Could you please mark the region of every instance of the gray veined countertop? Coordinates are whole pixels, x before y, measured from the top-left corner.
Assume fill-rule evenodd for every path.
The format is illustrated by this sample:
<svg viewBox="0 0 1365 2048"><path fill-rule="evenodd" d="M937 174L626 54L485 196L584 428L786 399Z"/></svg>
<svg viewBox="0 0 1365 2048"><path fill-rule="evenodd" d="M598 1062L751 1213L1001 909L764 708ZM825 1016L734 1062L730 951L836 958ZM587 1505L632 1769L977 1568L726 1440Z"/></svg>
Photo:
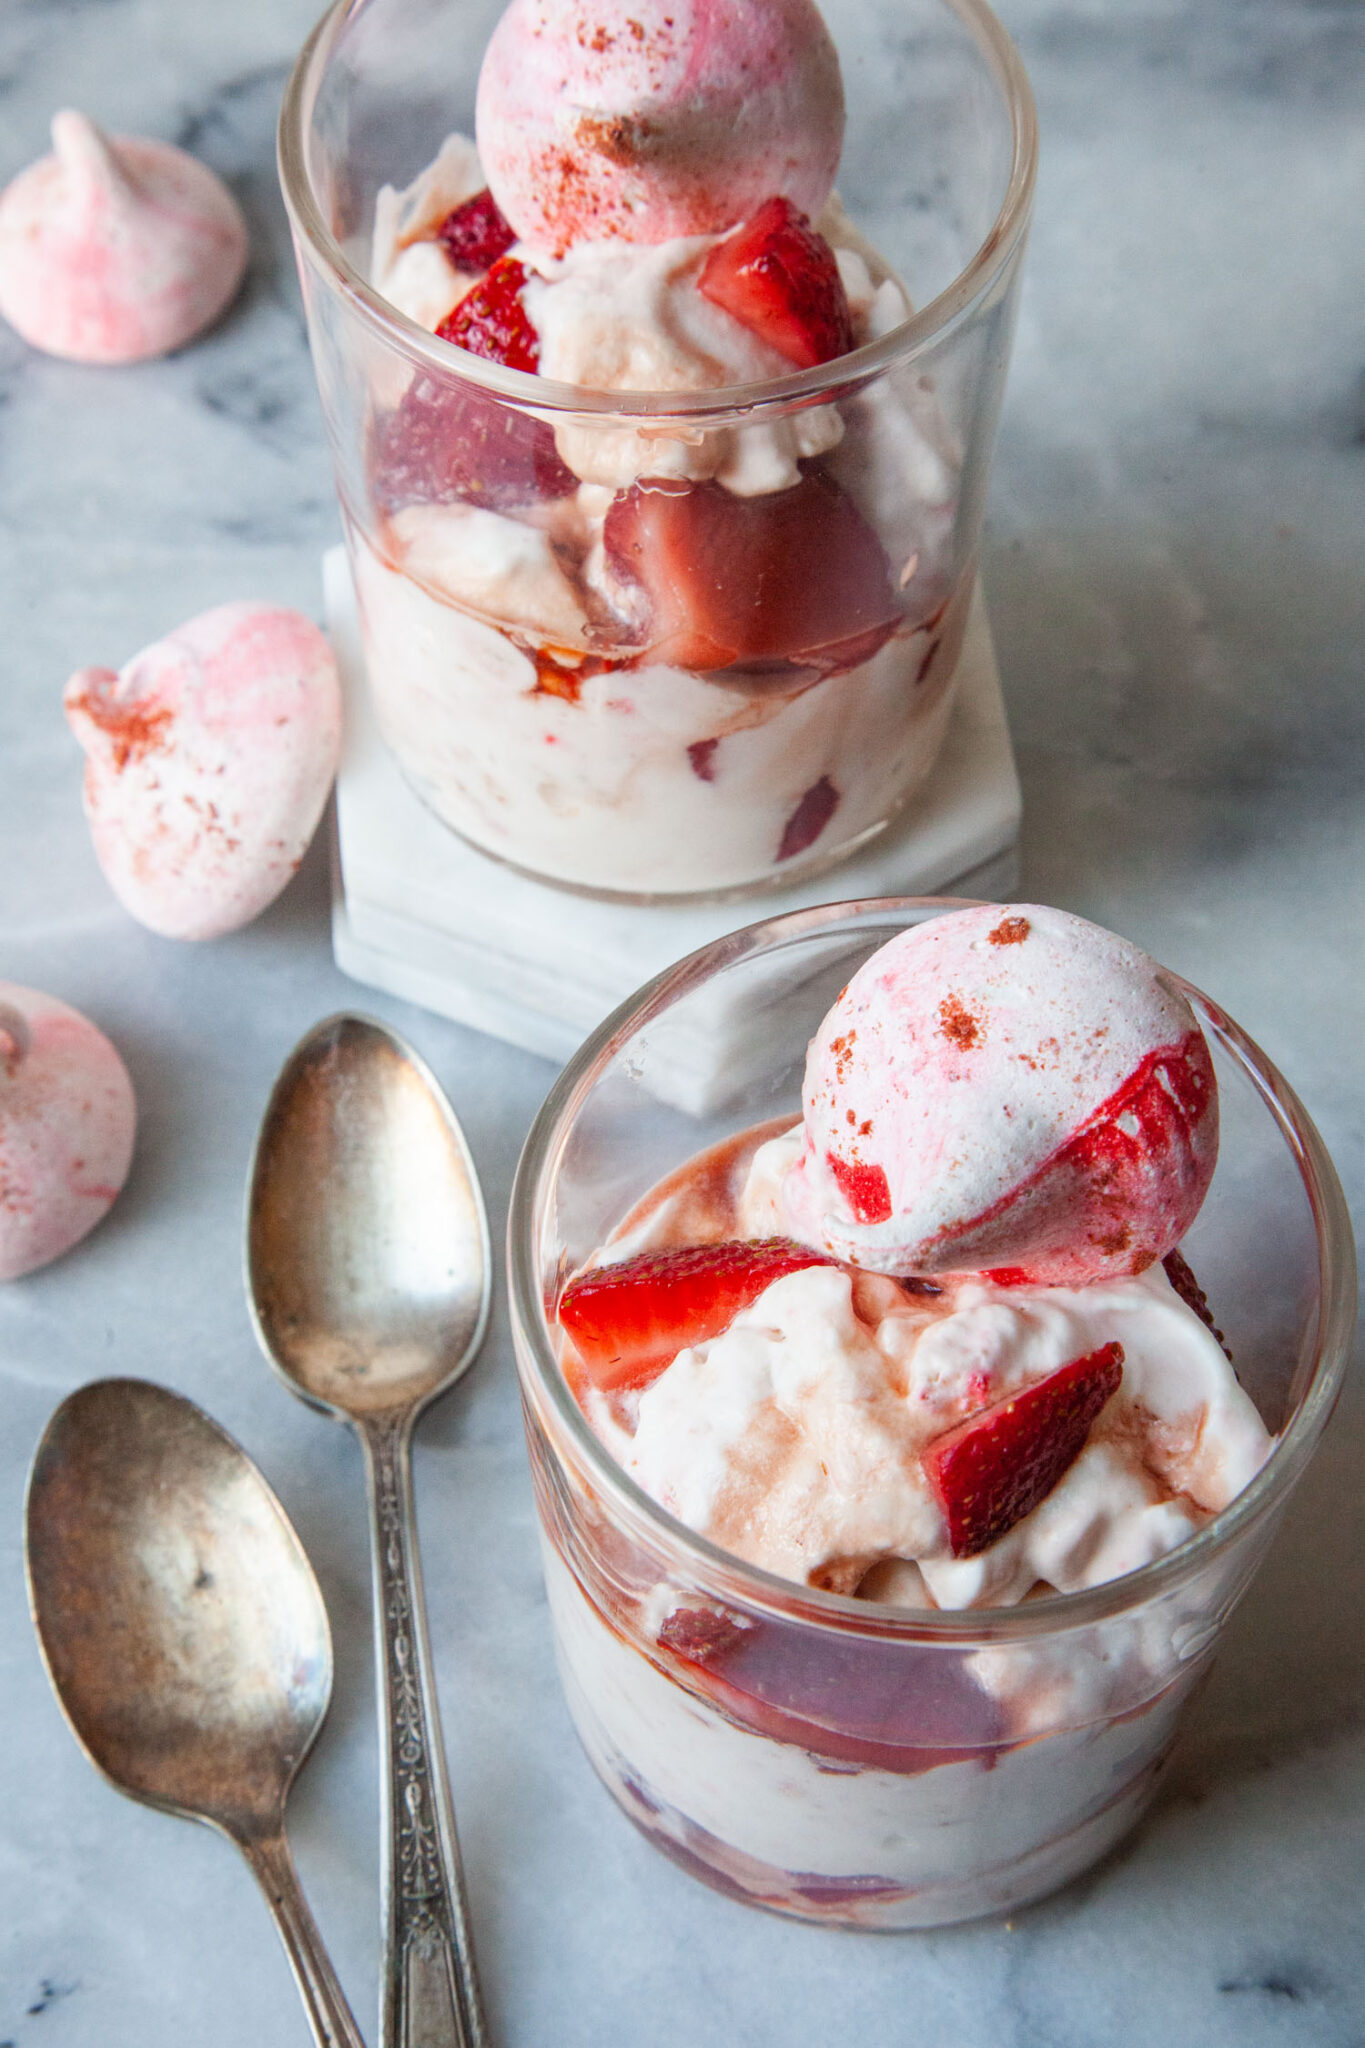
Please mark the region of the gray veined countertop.
<svg viewBox="0 0 1365 2048"><path fill-rule="evenodd" d="M221 1841L117 1798L80 1758L47 1691L25 1611L19 1541L22 1477L47 1412L72 1385L114 1370L162 1379L196 1396L264 1462L319 1567L338 1643L334 1710L291 1809L303 1876L367 2035L373 2039L378 1918L367 1564L359 1460L348 1438L285 1397L255 1352L240 1288L238 1222L254 1125L282 1055L315 1017L358 998L329 960L325 860L316 852L280 903L245 934L197 950L154 940L111 903L79 820L80 761L58 713L59 685L76 665L119 662L176 620L224 599L255 594L318 610L318 557L337 525L272 158L275 108L314 0L10 0L0 15L0 175L36 156L58 104L189 145L234 182L256 243L247 296L216 334L170 362L113 373L42 360L1 332L0 975L49 988L95 1015L128 1057L143 1111L135 1175L109 1222L70 1258L0 1295L3 1746L0 1750L0 2047L293 2048L306 2034L284 1960L247 1873ZM1125 931L1223 1001L1289 1073L1317 1117L1358 1207L1365 1192L1360 1052L1365 971L1365 236L1364 10L1327 0L1003 0L1040 98L1045 151L1021 325L990 500L985 573L1025 790L1024 889ZM711 1896L661 1859L618 1816L579 1755L554 1677L504 1315L471 1379L421 1430L418 1478L435 1646L494 2040L511 2048L712 2043L797 2048L855 2037L921 2048L1359 2048L1365 2037L1365 1504L1362 1398L1354 1384L1229 1639L1156 1809L1127 1846L1091 1877L1007 1924L880 1940L783 1924ZM545 1063L366 992L429 1056L464 1116L498 1229L520 1140L552 1074Z"/></svg>

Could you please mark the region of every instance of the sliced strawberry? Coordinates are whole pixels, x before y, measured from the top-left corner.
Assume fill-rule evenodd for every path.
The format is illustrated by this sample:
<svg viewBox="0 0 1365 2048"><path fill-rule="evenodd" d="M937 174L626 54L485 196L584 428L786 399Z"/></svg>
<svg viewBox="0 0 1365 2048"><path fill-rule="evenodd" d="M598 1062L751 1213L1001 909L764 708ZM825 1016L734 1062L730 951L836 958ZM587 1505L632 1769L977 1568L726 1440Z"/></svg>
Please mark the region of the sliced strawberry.
<svg viewBox="0 0 1365 2048"><path fill-rule="evenodd" d="M961 1661L911 1643L888 1643L721 1612L677 1608L658 1631L658 1648L685 1685L705 1693L729 1719L764 1736L833 1761L911 1775L943 1765L974 1760L989 1766L1007 1736L999 1703L966 1673Z"/></svg>
<svg viewBox="0 0 1365 2048"><path fill-rule="evenodd" d="M661 1646L690 1661L704 1663L734 1648L745 1631L758 1625L747 1615L734 1615L722 1609L682 1605L674 1609L659 1628L657 1640Z"/></svg>
<svg viewBox="0 0 1365 2048"><path fill-rule="evenodd" d="M821 776L818 781L805 791L785 825L778 847L777 858L779 862L792 858L806 850L816 842L837 809L840 798L838 790L828 776Z"/></svg>
<svg viewBox="0 0 1365 2048"><path fill-rule="evenodd" d="M436 330L438 337L455 344L484 359L533 373L539 365L539 342L520 295L527 278L524 266L514 258L504 257L495 262L487 274L465 296Z"/></svg>
<svg viewBox="0 0 1365 2048"><path fill-rule="evenodd" d="M1062 1368L1008 1400L976 1414L935 1441L921 1459L947 1520L953 1556L969 1557L983 1551L1041 1503L1080 1454L1096 1416L1121 1383L1123 1352L1119 1343L1110 1343Z"/></svg>
<svg viewBox="0 0 1365 2048"><path fill-rule="evenodd" d="M490 191L485 188L452 210L434 232L455 267L465 272L476 273L489 269L516 241L516 234L501 212Z"/></svg>
<svg viewBox="0 0 1365 2048"><path fill-rule="evenodd" d="M695 775L704 782L713 782L715 778L714 756L719 743L718 736L689 744L687 751L690 765Z"/></svg>
<svg viewBox="0 0 1365 2048"><path fill-rule="evenodd" d="M870 658L889 636L901 616L886 555L877 536L839 484L818 469L785 491L740 498L716 483L643 478L613 500L603 528L606 553L617 572L643 589L651 614L645 633L651 658L698 672L741 670L748 685L777 688L839 672Z"/></svg>
<svg viewBox="0 0 1365 2048"><path fill-rule="evenodd" d="M700 291L797 366L809 368L848 352L855 344L847 295L830 245L785 197L773 197L753 217L712 248L698 280Z"/></svg>
<svg viewBox="0 0 1365 2048"><path fill-rule="evenodd" d="M371 439L372 488L379 506L390 513L412 503L468 502L502 510L566 495L577 489L578 478L558 459L552 428L477 390L418 376L395 411L378 422Z"/></svg>
<svg viewBox="0 0 1365 2048"><path fill-rule="evenodd" d="M558 1320L572 1338L588 1377L602 1391L641 1387L657 1377L682 1349L717 1337L779 1277L830 1260L790 1239L726 1242L666 1252L648 1252L619 1263L589 1270L570 1282L558 1301Z"/></svg>
<svg viewBox="0 0 1365 2048"><path fill-rule="evenodd" d="M1164 1256L1161 1263L1174 1290L1208 1328L1230 1360L1232 1356L1223 1333L1215 1324L1209 1302L1192 1269L1180 1251L1173 1250Z"/></svg>

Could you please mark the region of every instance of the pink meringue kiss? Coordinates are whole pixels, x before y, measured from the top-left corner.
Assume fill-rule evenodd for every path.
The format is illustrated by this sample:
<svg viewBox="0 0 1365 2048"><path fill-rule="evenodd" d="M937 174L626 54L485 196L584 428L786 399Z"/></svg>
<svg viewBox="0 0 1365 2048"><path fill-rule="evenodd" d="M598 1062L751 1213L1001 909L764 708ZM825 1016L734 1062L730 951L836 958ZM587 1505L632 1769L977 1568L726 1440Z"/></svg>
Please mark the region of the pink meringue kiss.
<svg viewBox="0 0 1365 2048"><path fill-rule="evenodd" d="M777 194L814 217L830 195L842 145L845 107L837 52L813 0L512 0L488 43L477 92L476 131L480 157L494 197L521 239L558 255L575 242L615 238L647 244L729 229Z"/></svg>
<svg viewBox="0 0 1365 2048"><path fill-rule="evenodd" d="M64 701L68 721L87 756L83 796L97 856L114 892L135 918L162 935L185 939L214 938L248 923L274 899L295 872L316 828L336 770L341 728L340 688L330 646L314 624L293 610L237 602L203 613L133 658L119 673L96 667L79 671L67 683Z"/></svg>
<svg viewBox="0 0 1365 2048"><path fill-rule="evenodd" d="M123 364L161 355L183 345L217 318L238 291L248 259L247 229L239 208L220 178L193 157L169 145L137 137L108 138L83 113L60 111L51 123L54 152L22 171L0 195L0 312L35 348L88 363Z"/></svg>
<svg viewBox="0 0 1365 2048"><path fill-rule="evenodd" d="M1199 1210L1217 1160L1217 1092L1211 1058L1190 1006L1168 975L1136 946L1080 918L1044 906L978 907L932 919L897 936L860 968L822 1024L806 1061L804 1151L785 1183L784 1198L803 1235L857 1265L905 1276L984 1271L997 1282L1074 1286L1139 1273L1177 1246Z"/></svg>
<svg viewBox="0 0 1365 2048"><path fill-rule="evenodd" d="M12 1280L61 1256L104 1217L124 1183L132 1156L136 1117L132 1086L122 1061L110 1041L84 1016L56 998L17 984L0 981L0 1281Z"/></svg>

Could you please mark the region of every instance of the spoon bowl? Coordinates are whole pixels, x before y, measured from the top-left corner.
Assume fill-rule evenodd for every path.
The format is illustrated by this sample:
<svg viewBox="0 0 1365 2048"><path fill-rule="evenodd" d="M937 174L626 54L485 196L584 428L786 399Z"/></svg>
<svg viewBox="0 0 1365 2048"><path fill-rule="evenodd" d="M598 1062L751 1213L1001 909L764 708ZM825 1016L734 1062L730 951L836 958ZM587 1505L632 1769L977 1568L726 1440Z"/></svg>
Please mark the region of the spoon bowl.
<svg viewBox="0 0 1365 2048"><path fill-rule="evenodd" d="M46 1668L65 1715L88 1758L121 1791L155 1807L210 1824L237 1842L266 1890L320 2044L360 2048L360 2040L294 1875L283 1831L285 1797L325 1718L332 1682L331 1639L323 1600L299 1539L261 1474L239 1446L192 1403L166 1389L134 1379L109 1379L79 1388L58 1406L35 1453L26 1502L26 1561L32 1614Z"/></svg>
<svg viewBox="0 0 1365 2048"><path fill-rule="evenodd" d="M49 1424L33 1465L27 1508L27 1560L33 1612L48 1672L67 1717L90 1760L120 1789L152 1805L241 1832L278 1810L326 1715L332 1680L332 1650L325 1608L306 1556L272 1493L238 1447L193 1405L163 1389L129 1379L87 1385L62 1403Z"/></svg>
<svg viewBox="0 0 1365 2048"><path fill-rule="evenodd" d="M249 1292L261 1344L276 1369L312 1403L350 1419L403 1408L416 1414L455 1380L477 1352L489 1311L491 1261L487 1221L464 1135L425 1063L381 1023L344 1014L321 1023L298 1045L280 1074L264 1118L253 1165L247 1241Z"/></svg>

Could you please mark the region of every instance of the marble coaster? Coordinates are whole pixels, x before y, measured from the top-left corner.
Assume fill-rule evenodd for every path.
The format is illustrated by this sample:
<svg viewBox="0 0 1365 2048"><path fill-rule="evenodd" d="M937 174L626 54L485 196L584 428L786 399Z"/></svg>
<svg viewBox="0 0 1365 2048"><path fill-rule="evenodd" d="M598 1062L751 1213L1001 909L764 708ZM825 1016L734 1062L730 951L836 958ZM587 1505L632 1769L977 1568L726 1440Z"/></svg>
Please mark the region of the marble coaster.
<svg viewBox="0 0 1365 2048"><path fill-rule="evenodd" d="M337 547L323 560L326 615L346 694L346 731L337 791L332 945L338 966L353 978L560 1062L600 1021L650 977L702 945L744 924L833 899L942 893L1002 898L1016 887L1020 795L987 619L978 594L965 639L957 698L943 750L928 789L901 819L850 860L801 883L719 903L642 906L591 899L539 883L478 852L439 822L409 789L380 737L369 705L354 597L344 551ZM685 1061L677 1079L679 1104L694 1108L712 1095L706 1072L735 1052L720 1041Z"/></svg>

